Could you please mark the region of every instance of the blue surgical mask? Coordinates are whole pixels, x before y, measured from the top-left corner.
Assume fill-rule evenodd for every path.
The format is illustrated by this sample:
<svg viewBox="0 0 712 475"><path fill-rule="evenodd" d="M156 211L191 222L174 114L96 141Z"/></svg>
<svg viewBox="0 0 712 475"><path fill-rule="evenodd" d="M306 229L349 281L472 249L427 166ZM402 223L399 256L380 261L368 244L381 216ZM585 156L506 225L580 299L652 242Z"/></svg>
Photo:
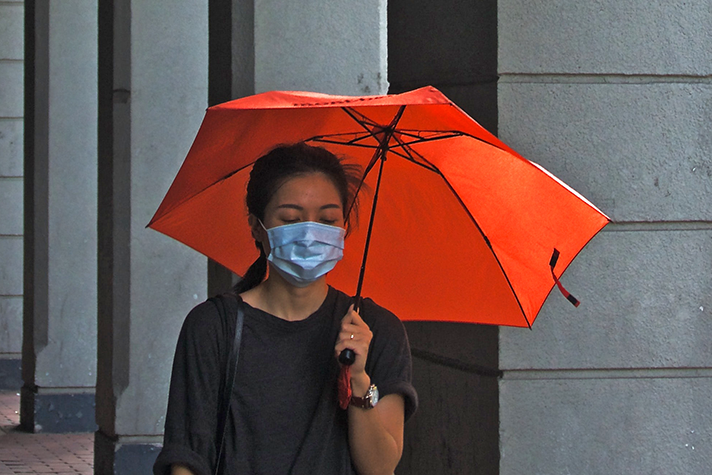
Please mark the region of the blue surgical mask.
<svg viewBox="0 0 712 475"><path fill-rule="evenodd" d="M343 254L345 230L343 228L308 221L284 225L266 229L268 236L271 251L267 259L286 281L297 287L306 287L333 269L338 261L342 259Z"/></svg>

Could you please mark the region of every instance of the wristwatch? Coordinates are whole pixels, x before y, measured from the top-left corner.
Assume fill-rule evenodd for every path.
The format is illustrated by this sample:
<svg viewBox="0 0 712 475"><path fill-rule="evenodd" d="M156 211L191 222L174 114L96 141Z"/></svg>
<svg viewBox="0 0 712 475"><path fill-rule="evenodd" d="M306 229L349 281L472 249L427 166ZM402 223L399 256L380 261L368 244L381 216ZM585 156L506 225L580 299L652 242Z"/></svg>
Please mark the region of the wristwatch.
<svg viewBox="0 0 712 475"><path fill-rule="evenodd" d="M350 404L360 408L367 409L371 409L375 407L378 402L379 398L379 393L375 384L371 384L365 396L361 397L351 396Z"/></svg>

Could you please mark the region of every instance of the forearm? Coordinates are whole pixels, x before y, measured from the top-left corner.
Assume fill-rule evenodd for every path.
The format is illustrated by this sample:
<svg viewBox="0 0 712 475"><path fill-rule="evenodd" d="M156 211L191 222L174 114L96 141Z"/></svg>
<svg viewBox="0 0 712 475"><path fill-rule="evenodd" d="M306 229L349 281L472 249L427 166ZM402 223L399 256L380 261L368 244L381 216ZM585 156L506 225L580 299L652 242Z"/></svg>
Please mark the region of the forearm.
<svg viewBox="0 0 712 475"><path fill-rule="evenodd" d="M403 399L397 395L391 395L384 398L372 409L364 409L353 406L348 407L349 433L349 441L352 458L359 475L392 475L402 455ZM355 395L360 396L365 393L370 384L370 380L352 381Z"/></svg>

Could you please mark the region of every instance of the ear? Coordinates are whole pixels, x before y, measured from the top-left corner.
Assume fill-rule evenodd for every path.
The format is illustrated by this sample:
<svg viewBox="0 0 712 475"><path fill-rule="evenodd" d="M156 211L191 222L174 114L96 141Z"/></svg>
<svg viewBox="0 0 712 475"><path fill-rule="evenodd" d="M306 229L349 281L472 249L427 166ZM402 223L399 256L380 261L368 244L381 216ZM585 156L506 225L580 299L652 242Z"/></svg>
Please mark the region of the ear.
<svg viewBox="0 0 712 475"><path fill-rule="evenodd" d="M265 240L265 233L264 229L259 220L255 215L249 213L248 220L248 225L250 226L251 234L254 240L261 243Z"/></svg>

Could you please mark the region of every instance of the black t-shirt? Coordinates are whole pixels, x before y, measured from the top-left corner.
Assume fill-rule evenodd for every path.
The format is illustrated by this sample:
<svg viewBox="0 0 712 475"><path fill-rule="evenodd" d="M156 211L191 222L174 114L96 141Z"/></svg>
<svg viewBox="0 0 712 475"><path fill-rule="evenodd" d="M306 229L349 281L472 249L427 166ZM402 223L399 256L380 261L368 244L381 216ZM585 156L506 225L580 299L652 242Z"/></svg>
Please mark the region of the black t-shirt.
<svg viewBox="0 0 712 475"><path fill-rule="evenodd" d="M346 412L338 408L336 384L339 366L334 356L334 348L342 319L351 303L351 297L330 287L327 297L320 308L306 319L294 322L286 321L243 303L245 317L240 354L225 438L224 474L323 474L333 475L354 473L348 445ZM171 464L180 463L189 467L198 475L212 475L216 458L216 433L219 399L235 326L235 297L224 296L220 303L212 299L195 307L186 318L178 341L172 374L163 448L154 466L154 474L161 475L169 473ZM365 371L379 388L380 397L397 392L404 397L406 420L417 408L417 395L411 383L411 355L404 327L395 316L369 299L364 299L360 314L373 333Z"/></svg>

